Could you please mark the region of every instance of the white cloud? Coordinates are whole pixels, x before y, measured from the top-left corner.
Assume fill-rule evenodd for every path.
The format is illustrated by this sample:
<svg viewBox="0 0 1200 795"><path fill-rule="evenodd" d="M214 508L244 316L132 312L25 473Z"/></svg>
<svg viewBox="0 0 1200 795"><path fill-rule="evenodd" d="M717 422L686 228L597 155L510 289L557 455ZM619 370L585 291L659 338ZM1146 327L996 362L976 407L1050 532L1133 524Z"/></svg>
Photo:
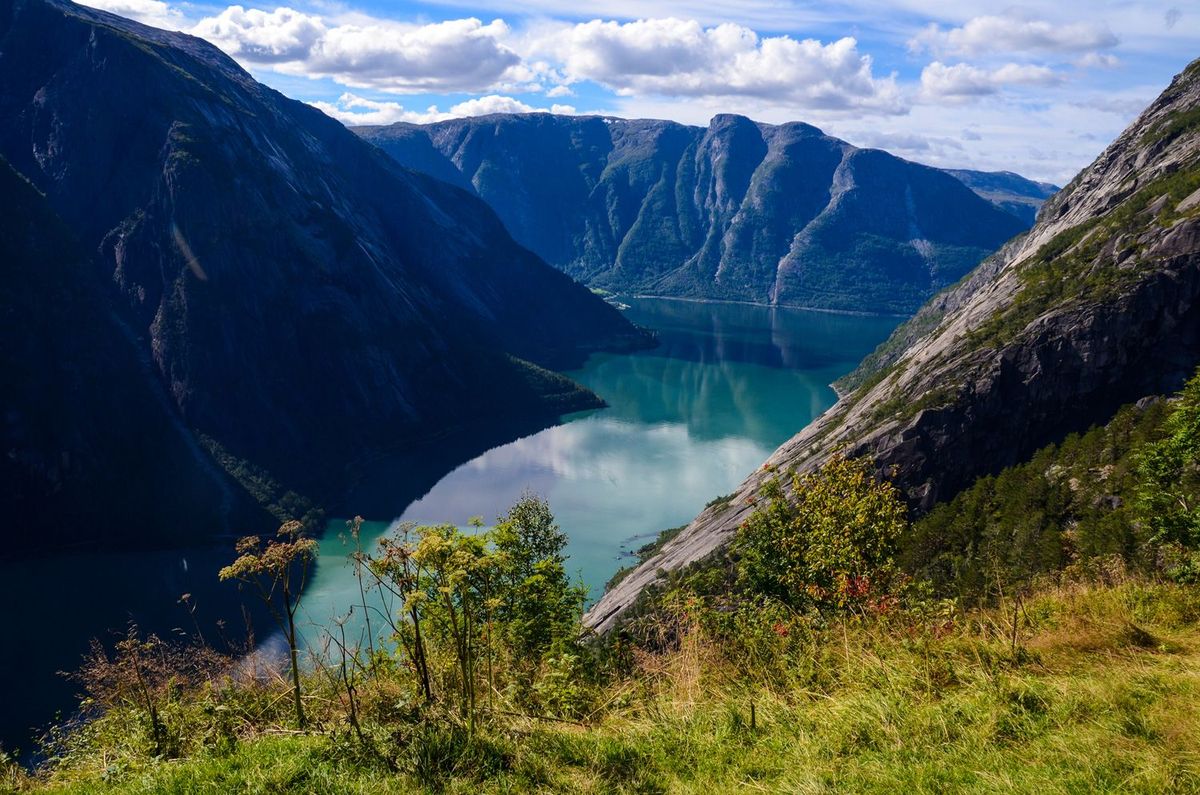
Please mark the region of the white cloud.
<svg viewBox="0 0 1200 795"><path fill-rule="evenodd" d="M1117 116L1126 122L1130 122L1145 109L1160 88L1154 85L1121 92L1094 93L1082 96L1067 103L1072 107L1096 111Z"/></svg>
<svg viewBox="0 0 1200 795"><path fill-rule="evenodd" d="M80 4L135 20L144 24L167 29L178 29L184 22L183 16L180 12L161 0L79 0Z"/></svg>
<svg viewBox="0 0 1200 795"><path fill-rule="evenodd" d="M930 148L917 150L893 145L904 141L894 138L885 149L937 167L1013 171L1029 178L1064 184L1118 134L1127 121L1089 109L1072 107L1066 103L1017 107L1001 93L961 106L949 114L944 106L917 103L909 115L888 119L888 132L897 134L906 132L929 138ZM846 118L821 125L827 132L856 144L872 142L880 121ZM958 141L962 148L936 145L944 138ZM975 136L961 135L964 127L975 132Z"/></svg>
<svg viewBox="0 0 1200 795"><path fill-rule="evenodd" d="M905 156L925 156L932 152L963 151L964 145L953 138L937 136L931 136L910 132L866 131L856 136L851 142L858 146L881 149Z"/></svg>
<svg viewBox="0 0 1200 795"><path fill-rule="evenodd" d="M369 125L383 125L403 121L419 123L425 121L425 115L438 112L436 106L431 106L425 113L407 110L401 103L390 101L379 101L366 98L348 92L343 94L334 102L314 101L310 104L330 116L346 124Z"/></svg>
<svg viewBox="0 0 1200 795"><path fill-rule="evenodd" d="M969 56L987 53L1078 53L1113 48L1120 41L1106 26L1088 22L1056 24L1043 20L1024 19L1016 17L987 15L973 18L960 27L944 30L933 22L909 41L910 49L917 52L927 50L936 54Z"/></svg>
<svg viewBox="0 0 1200 795"><path fill-rule="evenodd" d="M983 69L963 62L949 66L935 60L923 69L920 78L920 98L927 102L960 101L996 93L1007 85L1047 85L1061 82L1062 77L1048 67L1008 63L996 69Z"/></svg>
<svg viewBox="0 0 1200 795"><path fill-rule="evenodd" d="M485 24L474 17L423 25L414 25L367 19L350 24L330 25L322 18L283 7L267 12L232 5L216 16L203 19L190 32L207 39L245 63L270 66L277 71L316 78L329 77L346 86L402 93L437 91L482 91L499 84L521 58L501 41L509 35L509 28L501 19Z"/></svg>
<svg viewBox="0 0 1200 795"><path fill-rule="evenodd" d="M808 108L869 110L901 113L905 108L894 77L875 77L870 56L859 52L855 38L845 37L826 45L814 39L797 40L787 36L761 37L748 28L730 23L704 29L696 20L646 19L625 23L598 20L569 26L547 26L527 44L532 52L546 53L559 62L568 82L590 80L605 85L622 95L647 94L682 97L751 97Z"/></svg>
<svg viewBox="0 0 1200 795"><path fill-rule="evenodd" d="M305 60L322 37L327 34L328 29L320 17L308 15L288 8L278 8L271 12L234 5L226 8L219 15L202 19L190 32L215 44L229 54L251 63L266 64Z"/></svg>
<svg viewBox="0 0 1200 795"><path fill-rule="evenodd" d="M466 0L427 0L418 25L412 8L375 3L370 14L349 0L312 0L289 7L214 4L183 0L81 0L87 4L164 28L185 29L214 40L264 81L300 98L314 97L300 77L328 77L348 93L321 108L352 123L423 121L494 110L571 110L551 102L571 102L589 113L665 118L705 125L714 113L737 112L765 122L808 121L851 141L881 145L942 166L1004 168L1062 183L1118 132L1195 54L1194 12L1179 0L1097 0L1047 4L999 4L986 0L851 0L827 5L798 0L666 0L650 5L632 0L578 0L568 9L550 0L495 0L484 7L513 23L443 18L479 12L480 4ZM932 62L919 77L876 74L880 61L904 62L906 42ZM455 96L406 97L408 108L386 93L422 94ZM790 37L754 31L800 31ZM1055 91L1034 91L1031 87L1058 84Z"/></svg>
<svg viewBox="0 0 1200 795"><path fill-rule="evenodd" d="M477 116L499 113L514 113L547 112L568 115L573 115L576 111L573 106L562 104L553 104L549 109L535 107L509 96L497 95L489 95L468 100L457 104L451 107L445 118Z"/></svg>
<svg viewBox="0 0 1200 795"><path fill-rule="evenodd" d="M1091 52L1086 54L1075 61L1075 65L1085 68L1115 68L1121 65L1120 59L1112 54Z"/></svg>
<svg viewBox="0 0 1200 795"><path fill-rule="evenodd" d="M422 111L407 110L400 102L373 100L348 92L343 94L333 103L319 101L310 103L330 116L349 125L378 125L405 122L424 124L455 118L478 116L500 113L517 113L546 112L568 115L576 113L576 109L570 105L554 104L549 108L538 108L509 96L489 95L473 98L454 105L448 111L442 112L435 104Z"/></svg>

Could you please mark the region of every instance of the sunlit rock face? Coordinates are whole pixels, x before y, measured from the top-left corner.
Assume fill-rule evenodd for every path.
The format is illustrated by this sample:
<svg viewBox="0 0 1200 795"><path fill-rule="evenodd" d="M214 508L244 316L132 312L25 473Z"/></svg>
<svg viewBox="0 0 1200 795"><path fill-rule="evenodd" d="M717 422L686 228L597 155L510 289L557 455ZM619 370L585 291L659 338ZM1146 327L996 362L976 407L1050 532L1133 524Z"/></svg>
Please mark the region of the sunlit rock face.
<svg viewBox="0 0 1200 795"><path fill-rule="evenodd" d="M893 478L918 513L955 494L978 478L1023 460L1048 443L1106 420L1124 403L1176 390L1200 361L1200 64L1198 60L1181 73L1123 134L1039 211L1038 222L1027 234L1009 243L956 287L931 301L840 384L844 397L815 422L777 449L767 461L765 470L812 470L836 452L874 459L879 475ZM587 615L590 626L608 630L660 573L685 566L721 548L753 509L751 499L769 474L761 468L745 480L729 504L706 509L676 538L608 594Z"/></svg>
<svg viewBox="0 0 1200 795"><path fill-rule="evenodd" d="M874 150L859 149L802 122L767 126L737 115L718 115L706 129L663 121L511 113L421 125L352 128L405 165L473 191L493 207L516 239L556 266L592 286L651 295L717 298L851 311L909 313L940 288L955 281L1006 240L1032 223L1032 213L1050 188L1019 177L968 172L999 204L991 203L948 174Z"/></svg>

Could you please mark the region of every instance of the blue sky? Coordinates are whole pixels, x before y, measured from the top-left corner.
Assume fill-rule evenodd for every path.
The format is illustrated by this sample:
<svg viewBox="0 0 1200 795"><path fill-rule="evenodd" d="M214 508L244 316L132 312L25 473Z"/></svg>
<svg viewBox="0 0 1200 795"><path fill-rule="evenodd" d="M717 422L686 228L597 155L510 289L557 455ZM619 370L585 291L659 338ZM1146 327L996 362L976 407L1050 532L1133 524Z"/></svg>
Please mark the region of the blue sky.
<svg viewBox="0 0 1200 795"><path fill-rule="evenodd" d="M662 118L703 125L717 112L741 113L763 122L806 121L860 146L876 146L931 165L1013 171L1061 184L1094 158L1189 61L1200 55L1200 7L1192 0L1069 0L1011 5L980 0L842 0L833 3L798 0L618 0L614 2L530 0L405 2L312 0L238 5L151 0L85 0L87 4L151 24L201 35L226 51L262 81L349 124L429 121L492 112L542 110Z"/></svg>

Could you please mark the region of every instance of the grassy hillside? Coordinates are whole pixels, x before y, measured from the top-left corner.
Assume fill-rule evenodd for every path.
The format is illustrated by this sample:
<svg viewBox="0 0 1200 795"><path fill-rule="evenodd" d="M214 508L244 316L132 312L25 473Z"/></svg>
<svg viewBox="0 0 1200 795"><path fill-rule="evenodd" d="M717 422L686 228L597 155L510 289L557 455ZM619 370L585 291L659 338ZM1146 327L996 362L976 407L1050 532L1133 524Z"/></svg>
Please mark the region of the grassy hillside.
<svg viewBox="0 0 1200 795"><path fill-rule="evenodd" d="M599 710L575 724L496 715L473 739L451 721L422 724L388 736L386 725L372 728L395 744L396 770L361 754L339 726L337 709L327 704L325 729L304 734L267 724L239 728L237 740L203 749L198 735L192 751L175 760L148 756L137 715L110 714L91 729L92 741L43 778L28 780L13 772L7 782L22 790L53 792L463 792L896 792L1195 792L1200 782L1200 594L1193 587L1128 579L1117 569L1106 587L1065 581L1022 603L1014 629L1008 602L984 612L908 614L872 620L850 617L821 629L739 614L743 643L730 647L727 635L684 608L674 616L681 635L671 651L636 656L634 677L603 689ZM314 705L328 696L313 692Z"/></svg>

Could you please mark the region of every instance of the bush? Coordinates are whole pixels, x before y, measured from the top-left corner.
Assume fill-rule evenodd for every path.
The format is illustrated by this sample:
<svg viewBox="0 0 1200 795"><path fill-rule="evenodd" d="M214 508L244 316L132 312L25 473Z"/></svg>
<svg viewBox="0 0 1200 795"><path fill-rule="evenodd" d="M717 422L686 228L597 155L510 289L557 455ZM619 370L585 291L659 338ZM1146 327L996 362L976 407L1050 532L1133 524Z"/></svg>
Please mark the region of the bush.
<svg viewBox="0 0 1200 795"><path fill-rule="evenodd" d="M732 548L738 557L740 579L750 590L780 601L794 608L845 608L877 601L895 586L898 572L892 558L898 541L907 527L907 509L892 485L875 479L868 460L835 457L814 473L793 475L790 494L776 481L769 482L761 493L768 503L759 509L738 529Z"/></svg>

